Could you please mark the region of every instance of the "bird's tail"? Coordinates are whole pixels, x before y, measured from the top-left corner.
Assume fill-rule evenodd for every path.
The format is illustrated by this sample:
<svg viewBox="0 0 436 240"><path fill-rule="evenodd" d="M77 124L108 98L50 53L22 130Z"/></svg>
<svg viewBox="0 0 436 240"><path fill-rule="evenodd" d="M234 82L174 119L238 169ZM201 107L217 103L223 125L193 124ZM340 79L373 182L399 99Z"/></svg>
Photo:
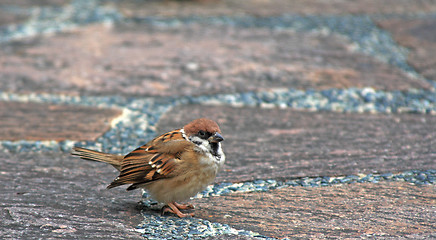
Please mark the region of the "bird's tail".
<svg viewBox="0 0 436 240"><path fill-rule="evenodd" d="M70 153L73 155L78 156L83 159L87 160L94 161L102 162L110 164L118 170L120 171L121 169L121 163L124 158L123 156L119 155L100 152L92 150L79 147L74 147L72 152Z"/></svg>

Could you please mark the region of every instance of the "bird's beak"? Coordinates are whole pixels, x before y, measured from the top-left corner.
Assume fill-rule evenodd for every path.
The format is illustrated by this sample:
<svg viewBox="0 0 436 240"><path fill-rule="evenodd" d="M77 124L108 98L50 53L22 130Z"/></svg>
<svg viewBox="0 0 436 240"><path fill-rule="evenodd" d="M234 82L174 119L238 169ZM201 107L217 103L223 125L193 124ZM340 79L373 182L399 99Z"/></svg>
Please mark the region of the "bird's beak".
<svg viewBox="0 0 436 240"><path fill-rule="evenodd" d="M208 141L211 143L217 143L223 141L224 139L217 131L215 134L208 138Z"/></svg>

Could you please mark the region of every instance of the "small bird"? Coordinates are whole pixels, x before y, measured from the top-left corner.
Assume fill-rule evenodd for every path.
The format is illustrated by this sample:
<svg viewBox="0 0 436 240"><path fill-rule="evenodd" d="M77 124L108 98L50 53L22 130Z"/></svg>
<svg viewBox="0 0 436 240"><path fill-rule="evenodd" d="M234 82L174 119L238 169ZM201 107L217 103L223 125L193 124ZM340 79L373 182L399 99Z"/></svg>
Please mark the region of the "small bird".
<svg viewBox="0 0 436 240"><path fill-rule="evenodd" d="M170 212L180 217L194 216L193 212L189 214L182 213L179 209L193 209L192 205L179 204L178 202L187 200L203 190L214 181L216 175L225 162L225 155L221 147L221 143L224 139L217 123L211 119L201 118L192 121L182 128L171 131L155 138L146 144L134 150L125 156L100 152L79 147L74 147L72 154L86 160L109 163L120 172L119 176L107 187L108 189L126 184L131 184L126 190L142 188L147 190L153 200L167 204L162 209L161 213Z"/></svg>

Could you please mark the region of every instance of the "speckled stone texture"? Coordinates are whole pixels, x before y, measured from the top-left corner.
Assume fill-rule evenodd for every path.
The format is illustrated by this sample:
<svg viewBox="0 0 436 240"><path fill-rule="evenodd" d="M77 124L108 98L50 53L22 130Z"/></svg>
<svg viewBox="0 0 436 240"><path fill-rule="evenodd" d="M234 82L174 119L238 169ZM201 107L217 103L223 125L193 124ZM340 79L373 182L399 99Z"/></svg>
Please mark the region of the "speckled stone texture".
<svg viewBox="0 0 436 240"><path fill-rule="evenodd" d="M0 27L10 24L19 24L24 22L29 19L32 15L32 8L39 7L59 7L72 1L68 0L34 0L30 1L26 0L2 0L0 3Z"/></svg>
<svg viewBox="0 0 436 240"><path fill-rule="evenodd" d="M375 59L353 51L353 46L344 37L281 30L234 28L196 24L177 28L161 29L144 25L121 24L117 27L89 26L73 32L60 34L56 36L35 38L13 44L6 45L0 49L0 79L0 88L6 91L23 92L37 91L76 94L112 94L158 96L203 95L250 91L257 91L270 88L324 89L331 88L370 87L383 90L405 90L411 88L427 89L432 86L426 81L410 77L405 73Z"/></svg>
<svg viewBox="0 0 436 240"><path fill-rule="evenodd" d="M112 127L109 122L121 114L121 110L111 109L101 109L93 107L66 106L35 103L5 102L0 102L0 140L9 140L13 141L22 140L51 140L60 141L69 139L74 140L94 140Z"/></svg>
<svg viewBox="0 0 436 240"><path fill-rule="evenodd" d="M164 132L179 122L186 122L199 117L208 117L217 121L220 125L225 139L223 147L227 155L226 166L223 172L218 176L218 181L244 181L258 179L302 177L307 176L324 176L396 171L412 169L436 169L435 154L432 147L436 142L436 134L434 130L436 123L436 116L422 115L398 114L393 115L379 114L346 114L327 112L320 113L290 110L251 108L242 108L210 106L187 105L176 108L164 115L158 125L161 132Z"/></svg>
<svg viewBox="0 0 436 240"><path fill-rule="evenodd" d="M226 223L234 227L251 230L270 237L298 239L319 238L351 238L396 237L400 236L410 238L431 238L436 236L434 230L436 219L434 212L434 207L436 203L436 189L434 185L428 186L417 186L407 183L397 182L393 183L386 182L375 184L354 184L330 187L312 188L294 187L267 192L238 194L204 199L197 199L193 201L197 205L196 216L205 219Z"/></svg>

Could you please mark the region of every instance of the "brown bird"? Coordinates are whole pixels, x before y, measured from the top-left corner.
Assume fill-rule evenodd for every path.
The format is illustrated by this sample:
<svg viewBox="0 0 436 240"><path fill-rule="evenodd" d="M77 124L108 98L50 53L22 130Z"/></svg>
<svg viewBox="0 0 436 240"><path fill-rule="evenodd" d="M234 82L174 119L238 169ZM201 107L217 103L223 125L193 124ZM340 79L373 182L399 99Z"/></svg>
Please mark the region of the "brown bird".
<svg viewBox="0 0 436 240"><path fill-rule="evenodd" d="M153 199L166 204L162 209L162 213L169 212L173 213L180 217L193 216L194 214L184 214L178 209L192 209L192 205L184 205L176 202L187 200L206 188L209 184L213 183L217 173L225 162L225 156L222 150L220 142L224 140L219 127L212 119L200 118L189 123L180 129L174 130L157 137L144 145L124 156L100 152L74 146L72 154L87 160L103 162L110 164L120 171L119 175L107 188L111 188L126 184L131 184L127 189L145 188Z"/></svg>

